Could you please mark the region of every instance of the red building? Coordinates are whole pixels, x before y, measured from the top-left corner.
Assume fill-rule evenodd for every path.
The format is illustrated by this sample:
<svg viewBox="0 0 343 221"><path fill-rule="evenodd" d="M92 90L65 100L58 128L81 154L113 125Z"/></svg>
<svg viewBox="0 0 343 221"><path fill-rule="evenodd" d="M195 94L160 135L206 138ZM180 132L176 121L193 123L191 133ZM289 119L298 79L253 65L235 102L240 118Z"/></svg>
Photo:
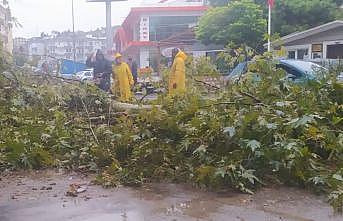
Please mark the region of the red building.
<svg viewBox="0 0 343 221"><path fill-rule="evenodd" d="M202 16L209 7L203 5L201 0L198 5L164 6L142 7L132 8L129 14L121 26L117 31L115 37L116 50L122 53L126 56L131 56L136 60L140 67L147 67L145 66L155 67L159 55L167 49L173 47L182 47L189 53L193 53L194 51L191 46L197 43L192 29L197 25L200 16ZM199 51L194 53L200 55ZM206 55L205 50L204 53L200 53L201 54Z"/></svg>

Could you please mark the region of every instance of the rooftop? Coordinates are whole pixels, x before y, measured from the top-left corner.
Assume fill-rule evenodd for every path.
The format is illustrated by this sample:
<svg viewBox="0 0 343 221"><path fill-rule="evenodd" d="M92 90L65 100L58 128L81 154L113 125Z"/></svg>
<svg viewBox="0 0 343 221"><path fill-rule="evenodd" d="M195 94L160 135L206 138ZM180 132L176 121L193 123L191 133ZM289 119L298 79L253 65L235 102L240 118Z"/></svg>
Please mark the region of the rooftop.
<svg viewBox="0 0 343 221"><path fill-rule="evenodd" d="M313 28L300 32L296 32L286 36L282 37L281 40L286 43L292 41L300 39L316 34L338 27L343 26L343 21L341 20L335 20L337 21L330 22Z"/></svg>
<svg viewBox="0 0 343 221"><path fill-rule="evenodd" d="M320 33L330 30L340 27L343 27L343 21L341 20L336 20L310 29L303 31L290 34L283 37L279 40L275 42L276 45L283 44L295 41L301 39Z"/></svg>

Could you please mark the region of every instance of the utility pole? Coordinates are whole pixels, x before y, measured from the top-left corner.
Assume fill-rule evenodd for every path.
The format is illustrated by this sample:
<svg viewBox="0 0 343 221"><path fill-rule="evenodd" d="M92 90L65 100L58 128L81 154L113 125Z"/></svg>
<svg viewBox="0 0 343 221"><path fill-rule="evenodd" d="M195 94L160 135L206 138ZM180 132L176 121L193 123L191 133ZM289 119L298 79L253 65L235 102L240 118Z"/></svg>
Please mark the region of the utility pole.
<svg viewBox="0 0 343 221"><path fill-rule="evenodd" d="M111 51L112 50L113 42L112 23L111 8L111 3L113 2L126 1L128 0L86 0L89 2L105 2L106 4L106 43L107 51Z"/></svg>
<svg viewBox="0 0 343 221"><path fill-rule="evenodd" d="M75 36L75 23L74 8L74 0L72 0L72 24L73 28L72 26L73 30L72 28L73 32L73 54L74 70L74 75L76 71L76 63L75 65L76 59L76 44L75 39L76 41Z"/></svg>
<svg viewBox="0 0 343 221"><path fill-rule="evenodd" d="M272 7L270 3L268 6L268 52L271 52L271 33L272 23L271 25L272 19Z"/></svg>
<svg viewBox="0 0 343 221"><path fill-rule="evenodd" d="M272 9L274 6L275 0L268 0L268 52L271 52L272 48L270 47L272 46L271 43L272 27Z"/></svg>
<svg viewBox="0 0 343 221"><path fill-rule="evenodd" d="M112 26L112 21L111 6L111 1L106 1L106 46L108 51L111 50L112 50L113 41Z"/></svg>

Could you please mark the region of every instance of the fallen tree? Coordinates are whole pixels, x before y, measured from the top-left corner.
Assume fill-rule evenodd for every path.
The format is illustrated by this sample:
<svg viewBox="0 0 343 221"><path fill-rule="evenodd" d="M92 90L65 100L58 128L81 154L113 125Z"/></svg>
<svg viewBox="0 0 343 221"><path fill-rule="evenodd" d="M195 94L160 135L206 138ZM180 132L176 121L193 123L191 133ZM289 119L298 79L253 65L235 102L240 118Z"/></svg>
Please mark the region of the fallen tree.
<svg viewBox="0 0 343 221"><path fill-rule="evenodd" d="M214 189L232 187L244 192L251 193L260 186L272 183L281 183L312 188L317 191L328 193L330 202L338 210L342 210L343 186L343 97L343 86L335 81L335 73L320 81L310 81L301 85L282 80L283 73L265 59L261 59L257 63L255 72L260 74L261 82L255 82L246 78L224 90L216 90L216 97L209 100L195 90L191 90L184 97L175 97L161 96L158 101L160 106L145 106L117 103L109 95L98 90L95 86L43 76L32 76L28 73L14 70L11 66L2 67L0 78L0 170L19 169L39 169L51 167L61 167L73 170L98 173L97 182L105 186L115 186L119 184L132 185L155 181L188 182L203 187Z"/></svg>

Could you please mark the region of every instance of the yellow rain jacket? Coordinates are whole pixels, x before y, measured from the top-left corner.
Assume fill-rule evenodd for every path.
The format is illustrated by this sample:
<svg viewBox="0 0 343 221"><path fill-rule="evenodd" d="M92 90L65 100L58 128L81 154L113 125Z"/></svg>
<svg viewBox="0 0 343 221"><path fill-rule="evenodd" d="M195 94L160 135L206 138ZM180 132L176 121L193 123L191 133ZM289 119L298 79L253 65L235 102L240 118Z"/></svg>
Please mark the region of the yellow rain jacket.
<svg viewBox="0 0 343 221"><path fill-rule="evenodd" d="M185 60L187 59L187 55L183 52L179 51L175 57L171 70L169 78L169 94L172 95L178 95L182 94L186 92L186 85L185 66Z"/></svg>
<svg viewBox="0 0 343 221"><path fill-rule="evenodd" d="M115 64L112 67L112 75L114 80L114 84L112 87L112 92L115 94L119 94L120 96L120 100L125 102L129 101L132 97L131 87L134 85L134 82L132 74L130 69L127 63L123 62L119 65Z"/></svg>

